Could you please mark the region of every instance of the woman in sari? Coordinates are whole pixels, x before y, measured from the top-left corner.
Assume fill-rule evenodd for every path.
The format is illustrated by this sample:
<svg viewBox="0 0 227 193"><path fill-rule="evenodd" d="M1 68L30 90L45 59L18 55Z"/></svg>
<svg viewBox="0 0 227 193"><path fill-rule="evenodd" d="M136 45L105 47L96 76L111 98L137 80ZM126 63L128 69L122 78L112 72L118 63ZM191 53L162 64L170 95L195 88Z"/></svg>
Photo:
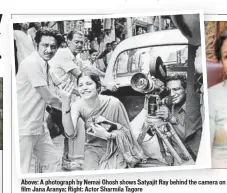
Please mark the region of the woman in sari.
<svg viewBox="0 0 227 193"><path fill-rule="evenodd" d="M225 30L216 41L216 46L215 51L217 60L222 63L223 67L223 81L210 88L209 88L208 92L209 102L209 111L210 129L211 134L212 156L212 167L217 168L227 168L227 102L226 104L227 96L227 41L227 30Z"/></svg>
<svg viewBox="0 0 227 193"><path fill-rule="evenodd" d="M140 162L143 157L143 152L138 144L131 135L130 124L126 111L122 103L116 98L111 96L101 95L99 93L101 89L101 83L99 77L91 72L84 72L78 77L77 81L78 89L81 99L70 105L70 99L73 87L71 83L61 90L62 100L62 109L63 115L62 120L66 135L69 138L75 138L79 134L76 126L79 118L82 118L85 124L86 133L86 137L84 157L84 170L109 169L115 169L136 167L134 166ZM107 131L108 124L100 124L105 122L106 123L113 123L115 129L110 132Z"/></svg>

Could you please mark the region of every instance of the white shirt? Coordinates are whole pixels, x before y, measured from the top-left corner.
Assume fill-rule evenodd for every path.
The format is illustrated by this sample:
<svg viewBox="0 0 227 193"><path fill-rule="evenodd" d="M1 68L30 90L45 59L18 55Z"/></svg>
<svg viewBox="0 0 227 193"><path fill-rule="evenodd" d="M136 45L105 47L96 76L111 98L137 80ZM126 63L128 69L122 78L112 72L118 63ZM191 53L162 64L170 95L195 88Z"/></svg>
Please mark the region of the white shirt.
<svg viewBox="0 0 227 193"><path fill-rule="evenodd" d="M69 72L72 70L78 67L76 63L74 62L74 58L75 58L73 54L70 50L69 48L60 48L55 55L49 62L51 69L50 67L50 72L53 82L57 85L58 85L63 81L67 81L69 77L71 79L73 80L71 81L75 80L75 77Z"/></svg>
<svg viewBox="0 0 227 193"><path fill-rule="evenodd" d="M29 28L27 32L29 33L32 38L33 43L34 47L36 45L35 38L37 30L36 31L35 27L31 27L33 28Z"/></svg>
<svg viewBox="0 0 227 193"><path fill-rule="evenodd" d="M31 35L20 30L14 30L14 39L16 40L17 54L18 63L20 66L21 61L30 55L35 49Z"/></svg>
<svg viewBox="0 0 227 193"><path fill-rule="evenodd" d="M111 33L109 35L105 34L104 39L105 40L103 40L105 47L107 43L112 43L110 42L115 41L115 37L113 32L112 34L112 30Z"/></svg>
<svg viewBox="0 0 227 193"><path fill-rule="evenodd" d="M55 55L49 62L50 68L50 74L55 87L50 88L55 92L55 93L59 98L60 96L57 90L58 90L57 86L65 82L75 82L75 87L74 87L76 90L76 79L75 77L70 71L74 69L78 69L79 70L77 63L76 61L75 63L75 58L73 54L69 48L60 48Z"/></svg>
<svg viewBox="0 0 227 193"><path fill-rule="evenodd" d="M42 59L36 51L32 53L32 54L22 61L18 72L16 78L17 100L19 131L19 135L37 135L42 133L44 128L45 121L44 120L44 116L46 105L46 103L41 96L36 90L36 87L43 86L47 86L46 62Z"/></svg>
<svg viewBox="0 0 227 193"><path fill-rule="evenodd" d="M109 63L109 61L112 55L113 51L109 51L111 52L107 53L106 58L107 66Z"/></svg>
<svg viewBox="0 0 227 193"><path fill-rule="evenodd" d="M227 163L227 143L224 139L221 143L220 140L218 143L215 139L217 134L220 136L221 134L224 135L222 138L225 138L225 132L226 134L227 128L227 105L226 101L227 91L227 83L222 82L215 85L208 89L209 107L209 115L210 131L212 150L212 158L217 160L221 160Z"/></svg>

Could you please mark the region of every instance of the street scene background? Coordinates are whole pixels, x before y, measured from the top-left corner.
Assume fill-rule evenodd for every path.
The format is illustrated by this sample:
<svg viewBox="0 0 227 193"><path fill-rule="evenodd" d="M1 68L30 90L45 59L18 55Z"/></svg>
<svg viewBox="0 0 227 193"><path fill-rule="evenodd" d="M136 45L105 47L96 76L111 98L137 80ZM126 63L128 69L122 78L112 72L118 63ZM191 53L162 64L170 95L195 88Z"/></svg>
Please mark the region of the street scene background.
<svg viewBox="0 0 227 193"><path fill-rule="evenodd" d="M126 39L148 33L152 33L158 31L172 30L177 28L173 23L170 16L150 16L146 17L140 17L118 18L98 19L84 20L62 21L39 22L29 23L28 32L33 42L34 48L36 45L34 39L36 31L46 27L58 30L62 35L63 43L61 44L61 48L67 48L67 33L73 30L77 30L83 32L85 36L85 39L82 51L80 57L84 60L89 59L89 51L93 49L98 51L98 55L100 58L96 61L98 66L101 71L105 72L108 66L109 61L114 50L112 45L116 46ZM168 75L181 74L187 75L187 57L188 49L185 45L182 49L171 53L165 56L166 57L165 64ZM129 95L120 96L120 99L128 110L127 111L130 121L137 116L140 111L144 108L144 95L133 97ZM59 152L63 154L64 148L64 136L61 135L54 138L53 141ZM33 160L31 170L32 174L38 170L39 170L39 165L34 158ZM18 69L18 56L17 58L18 48L15 42L15 61L16 73ZM14 31L20 30L20 24L14 24ZM167 45L163 51L163 55L168 48Z"/></svg>

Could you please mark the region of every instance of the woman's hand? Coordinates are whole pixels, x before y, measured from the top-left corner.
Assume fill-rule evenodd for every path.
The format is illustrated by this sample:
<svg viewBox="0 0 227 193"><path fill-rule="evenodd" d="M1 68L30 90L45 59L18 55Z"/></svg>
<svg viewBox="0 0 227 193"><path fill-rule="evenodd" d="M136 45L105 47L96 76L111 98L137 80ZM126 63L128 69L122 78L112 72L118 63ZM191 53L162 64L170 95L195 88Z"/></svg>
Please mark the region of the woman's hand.
<svg viewBox="0 0 227 193"><path fill-rule="evenodd" d="M87 131L87 133L103 139L107 139L109 137L110 133L106 131L107 130L103 127L97 124L94 124L92 123Z"/></svg>
<svg viewBox="0 0 227 193"><path fill-rule="evenodd" d="M111 90L109 91L116 92L117 91L120 85L119 83L103 83L102 81L102 87L103 85L104 89Z"/></svg>
<svg viewBox="0 0 227 193"><path fill-rule="evenodd" d="M112 83L107 83L106 87L108 91L109 90L115 92L118 90L120 84L118 83L114 83L110 84Z"/></svg>
<svg viewBox="0 0 227 193"><path fill-rule="evenodd" d="M74 88L74 82L68 81L68 82L60 84L58 87L59 89L59 91L58 91L62 99L63 104L65 102L69 102L71 100L71 96Z"/></svg>

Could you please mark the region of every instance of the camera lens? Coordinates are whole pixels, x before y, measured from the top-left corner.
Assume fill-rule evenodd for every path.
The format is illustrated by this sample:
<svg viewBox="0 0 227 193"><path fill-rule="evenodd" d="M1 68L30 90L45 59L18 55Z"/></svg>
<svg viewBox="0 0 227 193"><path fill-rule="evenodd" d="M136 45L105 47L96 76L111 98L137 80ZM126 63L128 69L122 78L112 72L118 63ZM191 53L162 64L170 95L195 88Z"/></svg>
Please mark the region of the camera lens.
<svg viewBox="0 0 227 193"><path fill-rule="evenodd" d="M149 84L149 82L145 74L141 73L138 73L134 75L131 80L131 85L133 89L137 91L142 93L146 92L147 88Z"/></svg>

